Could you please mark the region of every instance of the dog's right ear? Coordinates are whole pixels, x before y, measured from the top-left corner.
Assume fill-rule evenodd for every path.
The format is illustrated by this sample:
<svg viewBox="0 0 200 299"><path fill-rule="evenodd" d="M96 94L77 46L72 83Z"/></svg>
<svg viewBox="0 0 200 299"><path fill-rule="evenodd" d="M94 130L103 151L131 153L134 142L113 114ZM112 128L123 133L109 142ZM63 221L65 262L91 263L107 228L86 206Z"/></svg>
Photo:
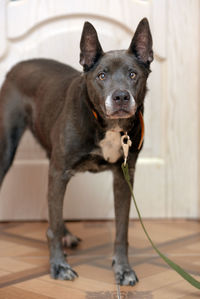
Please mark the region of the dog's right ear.
<svg viewBox="0 0 200 299"><path fill-rule="evenodd" d="M103 51L101 47L100 43L98 39L97 33L95 29L91 23L87 22L85 22L82 33L80 45L81 52L80 53L80 63L83 67L84 71L88 71L97 61L103 54Z"/></svg>

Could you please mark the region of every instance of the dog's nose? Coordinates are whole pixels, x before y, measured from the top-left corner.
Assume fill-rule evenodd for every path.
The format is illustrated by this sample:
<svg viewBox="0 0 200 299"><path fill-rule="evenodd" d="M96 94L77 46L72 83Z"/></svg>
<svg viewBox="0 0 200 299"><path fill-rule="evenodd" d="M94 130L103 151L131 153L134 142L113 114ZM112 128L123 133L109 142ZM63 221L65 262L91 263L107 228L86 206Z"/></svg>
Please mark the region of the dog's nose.
<svg viewBox="0 0 200 299"><path fill-rule="evenodd" d="M130 99L130 95L128 91L126 90L117 90L113 93L112 98L115 102L121 103L119 102L128 102Z"/></svg>

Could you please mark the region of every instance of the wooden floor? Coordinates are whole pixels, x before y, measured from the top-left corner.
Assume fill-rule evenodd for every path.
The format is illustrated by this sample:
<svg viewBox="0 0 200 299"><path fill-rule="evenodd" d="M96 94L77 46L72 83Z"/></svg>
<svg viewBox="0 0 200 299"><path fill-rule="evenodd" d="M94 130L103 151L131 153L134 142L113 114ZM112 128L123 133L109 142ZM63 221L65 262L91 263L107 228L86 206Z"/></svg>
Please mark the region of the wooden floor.
<svg viewBox="0 0 200 299"><path fill-rule="evenodd" d="M64 299L81 298L92 299L101 298L112 299L116 298L127 299L133 298L153 299L200 298L200 291L191 286L165 264L155 253L146 239L138 221L132 221L130 224L129 240L130 246L129 254L131 264L134 268L140 280L136 286L132 287L121 287L116 285L114 279L111 266L114 232L114 222L72 222L68 223L68 227L78 236L83 240L77 249L68 251L68 261L78 273L79 277L74 282L64 281L58 281L50 279L48 271L48 253L45 234L47 223L28 223L0 223L0 299L38 299L55 298ZM146 226L154 240L161 250L193 275L200 281L200 222L179 220L173 221L165 220L161 221L145 221Z"/></svg>

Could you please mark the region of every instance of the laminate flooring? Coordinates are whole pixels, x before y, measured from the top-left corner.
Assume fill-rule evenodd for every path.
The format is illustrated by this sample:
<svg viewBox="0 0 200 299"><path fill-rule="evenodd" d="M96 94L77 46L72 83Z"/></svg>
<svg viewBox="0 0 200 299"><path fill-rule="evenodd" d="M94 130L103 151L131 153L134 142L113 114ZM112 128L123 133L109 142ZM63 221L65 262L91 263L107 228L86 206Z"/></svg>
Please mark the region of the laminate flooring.
<svg viewBox="0 0 200 299"><path fill-rule="evenodd" d="M114 221L93 221L67 222L68 228L83 240L76 249L67 250L69 264L78 272L79 276L74 282L66 281L52 280L49 275L48 254L46 236L47 222L14 222L0 223L0 299L45 299L49 298L70 299L95 299L99 298L112 299L116 298L127 299L178 299L200 298L200 291L191 286L165 264L151 247L142 230L138 220L130 221L129 240L129 259L140 280L138 284L133 287L116 285L111 267L115 229ZM145 224L152 238L162 252L168 256L200 281L200 222L189 220L145 220Z"/></svg>

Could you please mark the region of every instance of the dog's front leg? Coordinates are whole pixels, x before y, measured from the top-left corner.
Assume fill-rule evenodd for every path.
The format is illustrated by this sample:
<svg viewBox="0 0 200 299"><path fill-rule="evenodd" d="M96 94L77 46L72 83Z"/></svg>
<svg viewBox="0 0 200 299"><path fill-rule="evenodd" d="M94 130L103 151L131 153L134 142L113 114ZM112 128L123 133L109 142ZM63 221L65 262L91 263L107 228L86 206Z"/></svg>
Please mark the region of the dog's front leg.
<svg viewBox="0 0 200 299"><path fill-rule="evenodd" d="M62 238L65 232L64 229L65 228L63 220L63 202L66 186L71 176L69 172L65 172L58 169L52 163L50 164L49 175L48 197L49 215L49 227L47 231L47 235L49 247L50 255L50 269L51 277L56 279L67 280L73 280L77 276L78 276L76 272L72 269L66 261L64 256L62 242Z"/></svg>
<svg viewBox="0 0 200 299"><path fill-rule="evenodd" d="M128 233L129 215L131 195L126 182L123 176L122 170L120 165L113 170L114 178L114 193L115 207L116 229L116 237L115 241L114 250L113 266L115 274L116 282L121 285L135 285L138 279L135 273L129 264L128 257ZM130 172L131 181L133 181L134 169L132 168Z"/></svg>

